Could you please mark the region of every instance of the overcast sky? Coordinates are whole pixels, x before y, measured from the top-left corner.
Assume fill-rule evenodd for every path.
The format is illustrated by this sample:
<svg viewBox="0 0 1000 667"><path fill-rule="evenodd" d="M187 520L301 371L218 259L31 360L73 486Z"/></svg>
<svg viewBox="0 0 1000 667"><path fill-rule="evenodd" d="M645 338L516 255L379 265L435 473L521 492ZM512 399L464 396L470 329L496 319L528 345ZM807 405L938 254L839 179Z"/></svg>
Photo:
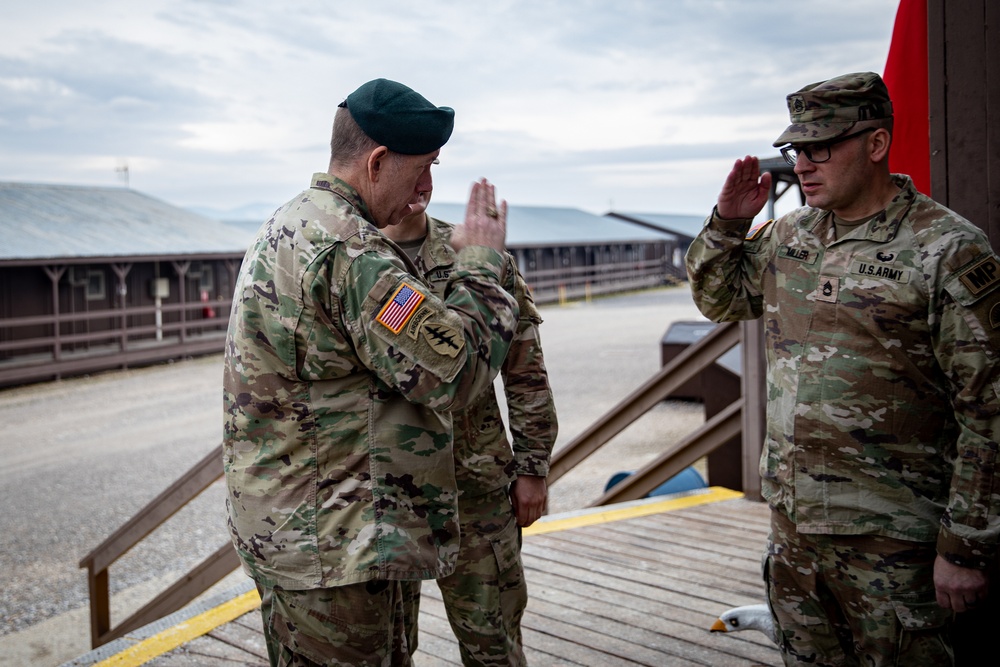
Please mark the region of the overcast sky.
<svg viewBox="0 0 1000 667"><path fill-rule="evenodd" d="M436 104L456 108L456 129L434 174L436 201L463 202L472 179L487 176L510 203L575 207L594 212L707 213L733 160L746 154L777 156L770 144L787 123L785 95L809 83L852 71L884 71L898 0L791 1L787 0L433 0L372 0L352 2L142 0L8 0L0 20L0 180L114 186L124 182L116 169L128 164L130 187L179 206L228 210L253 204L270 211L306 187L312 173L327 168L330 125L336 105L361 83L379 76L405 82Z"/></svg>

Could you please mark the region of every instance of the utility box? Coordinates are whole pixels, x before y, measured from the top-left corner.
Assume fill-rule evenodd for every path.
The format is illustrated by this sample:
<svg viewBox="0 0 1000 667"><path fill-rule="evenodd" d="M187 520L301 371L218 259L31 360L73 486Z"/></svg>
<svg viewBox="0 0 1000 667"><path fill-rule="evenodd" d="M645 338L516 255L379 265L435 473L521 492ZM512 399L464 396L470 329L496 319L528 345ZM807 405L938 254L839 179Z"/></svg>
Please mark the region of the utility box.
<svg viewBox="0 0 1000 667"><path fill-rule="evenodd" d="M153 298L169 298L169 278L155 278L150 281L150 296Z"/></svg>
<svg viewBox="0 0 1000 667"><path fill-rule="evenodd" d="M714 330L716 323L704 321L679 321L671 324L661 340L661 368L666 365L690 346L698 342ZM702 391L702 382L700 377L695 377L685 383L667 397L671 399L702 401L704 397Z"/></svg>
<svg viewBox="0 0 1000 667"><path fill-rule="evenodd" d="M698 401L704 404L706 419L711 419L741 397L742 355L742 345L738 345L720 357L695 377L687 381L666 398ZM742 472L742 437L737 435L707 455L708 484L743 491ZM661 342L661 356L662 366L666 366L669 362L713 331L718 324L704 321L682 321L671 324Z"/></svg>

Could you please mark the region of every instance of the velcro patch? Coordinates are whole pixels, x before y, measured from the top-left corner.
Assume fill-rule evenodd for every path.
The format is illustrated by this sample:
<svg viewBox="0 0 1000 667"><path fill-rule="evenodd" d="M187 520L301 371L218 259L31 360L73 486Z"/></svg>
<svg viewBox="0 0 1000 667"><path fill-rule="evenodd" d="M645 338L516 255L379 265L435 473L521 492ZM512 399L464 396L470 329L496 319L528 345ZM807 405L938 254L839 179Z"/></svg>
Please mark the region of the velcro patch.
<svg viewBox="0 0 1000 667"><path fill-rule="evenodd" d="M887 279L899 283L909 283L910 270L906 268L895 268L891 266L883 265L877 265L866 260L861 260L854 265L852 271L855 274L868 277Z"/></svg>
<svg viewBox="0 0 1000 667"><path fill-rule="evenodd" d="M403 281L390 299L382 308L375 320L396 334L400 332L425 298L423 294L407 283Z"/></svg>
<svg viewBox="0 0 1000 667"><path fill-rule="evenodd" d="M791 259L800 262L810 264L815 264L819 253L803 248L798 248L787 246L782 246L778 253L780 257Z"/></svg>
<svg viewBox="0 0 1000 667"><path fill-rule="evenodd" d="M839 292L839 277L828 277L820 276L819 281L819 285L817 289L814 293L814 298L818 301L833 303L838 302Z"/></svg>
<svg viewBox="0 0 1000 667"><path fill-rule="evenodd" d="M409 324L405 328L406 333L411 339L416 340L419 329L422 323L432 316L434 311L431 309L426 307L419 310L415 315L411 317Z"/></svg>
<svg viewBox="0 0 1000 667"><path fill-rule="evenodd" d="M748 231L746 235L745 240L753 240L765 229L774 221L774 219L770 219L755 226L752 226Z"/></svg>
<svg viewBox="0 0 1000 667"><path fill-rule="evenodd" d="M968 288L972 295L977 296L1000 282L1000 263L993 257L988 257L963 272L958 276L962 283Z"/></svg>
<svg viewBox="0 0 1000 667"><path fill-rule="evenodd" d="M464 347L464 338L461 331L449 325L439 322L432 322L424 325L422 332L426 340L432 349L440 354L455 358Z"/></svg>

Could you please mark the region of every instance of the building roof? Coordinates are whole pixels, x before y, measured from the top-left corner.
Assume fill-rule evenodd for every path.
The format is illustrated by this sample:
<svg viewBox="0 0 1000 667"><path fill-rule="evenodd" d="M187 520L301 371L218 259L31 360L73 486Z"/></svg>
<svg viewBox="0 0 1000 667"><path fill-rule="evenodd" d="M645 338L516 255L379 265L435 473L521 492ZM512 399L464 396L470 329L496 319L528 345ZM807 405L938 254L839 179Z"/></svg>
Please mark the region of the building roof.
<svg viewBox="0 0 1000 667"><path fill-rule="evenodd" d="M209 254L243 254L264 220L219 221L171 205L137 191L122 187L99 187L46 184L0 183L0 231L8 240L0 249L0 261L38 261L46 259L185 256ZM677 235L663 229L654 229L613 217L596 215L574 208L527 206L511 206L508 212L508 247L556 246L663 241L677 241ZM429 214L450 222L462 222L466 204L431 203Z"/></svg>
<svg viewBox="0 0 1000 667"><path fill-rule="evenodd" d="M507 227L507 247L513 247L584 245L627 242L677 241L676 235L664 230L655 230L614 218L592 214L582 210L573 208L530 206L510 206L508 210ZM459 223L464 219L466 204L437 203L432 201L427 212L432 216L451 223Z"/></svg>
<svg viewBox="0 0 1000 667"><path fill-rule="evenodd" d="M615 211L610 211L607 216L616 218L637 224L650 226L685 237L689 240L693 239L701 230L707 216L654 213L642 213Z"/></svg>
<svg viewBox="0 0 1000 667"><path fill-rule="evenodd" d="M32 260L52 258L120 257L243 253L253 236L227 224L204 217L128 188L12 183L0 183L0 231L7 241L0 245L0 260Z"/></svg>

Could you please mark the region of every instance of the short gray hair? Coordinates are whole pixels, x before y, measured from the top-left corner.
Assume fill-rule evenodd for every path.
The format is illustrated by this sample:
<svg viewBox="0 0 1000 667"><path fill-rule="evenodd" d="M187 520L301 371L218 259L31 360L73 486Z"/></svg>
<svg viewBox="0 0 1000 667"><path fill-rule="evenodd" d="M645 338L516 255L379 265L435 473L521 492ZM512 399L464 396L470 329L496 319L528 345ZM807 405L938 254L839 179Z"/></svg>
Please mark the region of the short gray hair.
<svg viewBox="0 0 1000 667"><path fill-rule="evenodd" d="M375 149L379 144L364 133L355 121L346 107L339 107L335 115L331 141L331 165L340 166L345 166Z"/></svg>

